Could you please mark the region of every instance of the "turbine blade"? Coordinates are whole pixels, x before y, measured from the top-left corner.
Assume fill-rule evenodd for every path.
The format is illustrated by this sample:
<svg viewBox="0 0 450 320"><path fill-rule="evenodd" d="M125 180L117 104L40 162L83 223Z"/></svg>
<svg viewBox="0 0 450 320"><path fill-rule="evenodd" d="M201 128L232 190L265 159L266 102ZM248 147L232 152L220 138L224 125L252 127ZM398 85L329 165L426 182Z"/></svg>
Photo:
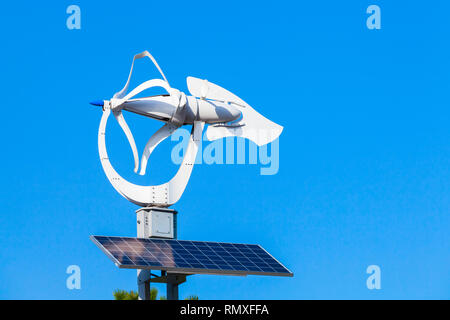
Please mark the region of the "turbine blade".
<svg viewBox="0 0 450 320"><path fill-rule="evenodd" d="M123 89L115 94L114 97L115 98L119 99L124 97L125 96L129 86L133 71L134 65L135 60L147 57L151 60L158 70L164 79L164 81L168 84L166 85L170 87L170 86L163 72L158 64L154 58L148 51L145 51L141 53L134 56L131 67L128 79Z"/></svg>
<svg viewBox="0 0 450 320"><path fill-rule="evenodd" d="M137 149L135 141L133 136L125 120L121 111L122 110L117 110L119 111L113 111L113 113L117 121L127 137L128 140L133 153L134 160L135 166L134 171L137 173L139 165L139 161Z"/></svg>
<svg viewBox="0 0 450 320"><path fill-rule="evenodd" d="M153 134L145 146L141 160L141 169L139 173L141 175L145 175L148 160L150 156L153 151L161 142L172 134L178 127L170 123L166 123L166 124Z"/></svg>

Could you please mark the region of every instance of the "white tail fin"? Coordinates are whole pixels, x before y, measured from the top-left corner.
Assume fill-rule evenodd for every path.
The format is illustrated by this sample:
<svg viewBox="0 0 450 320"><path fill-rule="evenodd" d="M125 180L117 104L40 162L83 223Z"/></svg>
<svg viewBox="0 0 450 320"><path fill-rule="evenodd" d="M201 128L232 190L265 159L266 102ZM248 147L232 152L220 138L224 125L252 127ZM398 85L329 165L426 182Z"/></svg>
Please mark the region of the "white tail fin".
<svg viewBox="0 0 450 320"><path fill-rule="evenodd" d="M271 142L278 138L284 128L269 120L256 111L244 101L229 91L219 86L208 81L188 76L187 81L188 89L192 95L200 98L214 100L231 103L241 111L242 115L241 119L230 124L222 124L210 125L207 129L206 136L209 141L231 136L237 136L246 138L253 141L259 146L261 146Z"/></svg>
<svg viewBox="0 0 450 320"><path fill-rule="evenodd" d="M244 108L238 108L242 113L242 119L229 125L225 124L210 125L206 131L206 136L209 141L231 136L236 136L246 138L254 142L259 146L262 146L275 140L279 137L283 129L283 127L269 120L257 112L248 105Z"/></svg>

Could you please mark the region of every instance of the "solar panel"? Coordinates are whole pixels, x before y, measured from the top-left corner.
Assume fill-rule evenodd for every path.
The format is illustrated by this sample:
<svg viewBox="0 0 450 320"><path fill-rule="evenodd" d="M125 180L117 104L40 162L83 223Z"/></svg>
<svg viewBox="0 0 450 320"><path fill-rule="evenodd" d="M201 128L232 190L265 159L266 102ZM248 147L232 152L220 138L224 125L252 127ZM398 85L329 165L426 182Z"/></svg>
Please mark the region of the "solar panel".
<svg viewBox="0 0 450 320"><path fill-rule="evenodd" d="M213 274L236 275L258 275L293 276L293 274L259 245L193 241L166 239L148 239L121 237L91 236L92 241L120 268L162 270L188 274Z"/></svg>

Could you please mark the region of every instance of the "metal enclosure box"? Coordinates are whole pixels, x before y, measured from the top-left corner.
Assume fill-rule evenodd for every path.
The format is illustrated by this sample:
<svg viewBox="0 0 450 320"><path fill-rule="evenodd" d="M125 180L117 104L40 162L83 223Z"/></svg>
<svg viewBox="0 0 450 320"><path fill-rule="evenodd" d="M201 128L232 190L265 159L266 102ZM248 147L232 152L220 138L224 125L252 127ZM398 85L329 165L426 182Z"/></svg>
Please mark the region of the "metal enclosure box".
<svg viewBox="0 0 450 320"><path fill-rule="evenodd" d="M177 235L176 234L176 221L177 211L169 209L161 208L150 207L148 208L142 208L136 211L137 217L137 237L140 238L155 238L153 237L162 238L175 239Z"/></svg>

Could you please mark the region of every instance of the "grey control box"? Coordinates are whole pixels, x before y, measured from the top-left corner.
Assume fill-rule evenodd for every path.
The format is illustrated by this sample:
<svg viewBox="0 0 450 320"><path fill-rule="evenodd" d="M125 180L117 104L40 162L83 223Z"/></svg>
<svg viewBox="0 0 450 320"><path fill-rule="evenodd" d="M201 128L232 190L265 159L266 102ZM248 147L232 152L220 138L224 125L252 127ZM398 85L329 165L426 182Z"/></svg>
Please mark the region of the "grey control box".
<svg viewBox="0 0 450 320"><path fill-rule="evenodd" d="M152 207L142 208L136 211L137 219L137 238L153 238L155 237L160 238L176 239L177 235L176 233L177 211L171 209Z"/></svg>

